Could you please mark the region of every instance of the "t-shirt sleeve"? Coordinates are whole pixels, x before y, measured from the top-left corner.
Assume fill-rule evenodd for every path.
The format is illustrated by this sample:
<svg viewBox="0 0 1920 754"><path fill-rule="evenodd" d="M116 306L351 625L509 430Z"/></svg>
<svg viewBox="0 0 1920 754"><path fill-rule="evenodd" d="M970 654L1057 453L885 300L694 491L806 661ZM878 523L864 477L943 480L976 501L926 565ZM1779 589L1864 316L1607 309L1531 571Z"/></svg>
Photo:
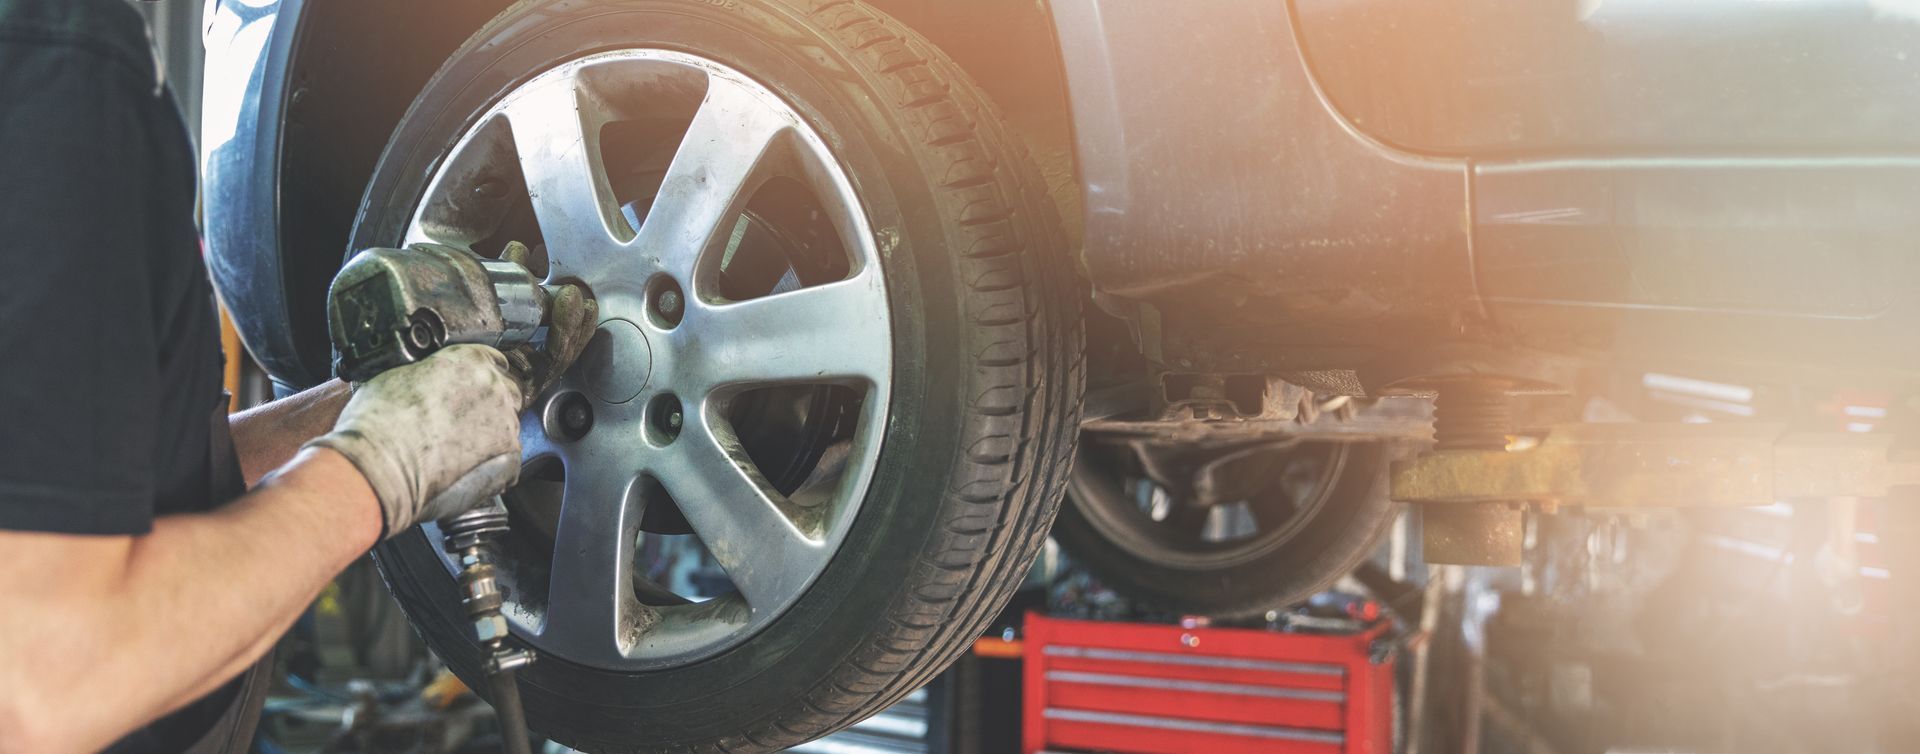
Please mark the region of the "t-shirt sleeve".
<svg viewBox="0 0 1920 754"><path fill-rule="evenodd" d="M137 239L150 225L151 191L157 191L140 97L146 96L138 69L123 56L69 40L8 38L0 34L0 201L0 270L5 270L5 292L0 294L0 489L0 528L84 534L128 534L148 531L153 516L159 353L152 281L155 261Z"/></svg>

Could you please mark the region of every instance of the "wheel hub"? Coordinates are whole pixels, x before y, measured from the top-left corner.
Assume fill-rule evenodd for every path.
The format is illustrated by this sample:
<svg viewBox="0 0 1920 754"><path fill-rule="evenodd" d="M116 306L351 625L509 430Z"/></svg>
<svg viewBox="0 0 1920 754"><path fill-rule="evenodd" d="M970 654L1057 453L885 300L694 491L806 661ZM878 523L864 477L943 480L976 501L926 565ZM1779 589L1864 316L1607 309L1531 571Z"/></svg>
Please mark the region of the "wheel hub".
<svg viewBox="0 0 1920 754"><path fill-rule="evenodd" d="M609 319L603 323L582 354L578 364L589 394L602 403L623 404L633 400L651 381L653 362L653 348L646 335L638 325L623 319Z"/></svg>

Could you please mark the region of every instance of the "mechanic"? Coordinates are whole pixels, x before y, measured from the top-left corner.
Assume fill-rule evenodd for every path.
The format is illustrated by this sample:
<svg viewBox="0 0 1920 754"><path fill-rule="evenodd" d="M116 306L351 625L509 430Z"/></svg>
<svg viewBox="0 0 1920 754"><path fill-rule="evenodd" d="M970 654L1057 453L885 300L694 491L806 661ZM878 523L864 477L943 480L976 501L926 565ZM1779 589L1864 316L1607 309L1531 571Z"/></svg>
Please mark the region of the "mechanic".
<svg viewBox="0 0 1920 754"><path fill-rule="evenodd" d="M490 500L519 474L518 413L526 388L500 351L461 345L353 387L337 382L228 418L218 316L196 233L194 160L184 124L159 74L140 15L121 0L0 0L0 259L12 282L0 297L0 585L0 753L245 751L265 686L262 658L333 576L380 539Z"/></svg>

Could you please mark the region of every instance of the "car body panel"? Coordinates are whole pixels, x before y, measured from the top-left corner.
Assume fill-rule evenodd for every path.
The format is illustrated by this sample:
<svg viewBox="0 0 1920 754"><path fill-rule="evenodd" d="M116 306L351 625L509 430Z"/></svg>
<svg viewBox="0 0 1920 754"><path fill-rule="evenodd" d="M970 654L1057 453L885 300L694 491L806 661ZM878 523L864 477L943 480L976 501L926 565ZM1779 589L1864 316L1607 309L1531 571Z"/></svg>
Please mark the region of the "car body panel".
<svg viewBox="0 0 1920 754"><path fill-rule="evenodd" d="M1463 161L1420 157L1377 144L1350 127L1324 103L1299 57L1286 4L1267 0L1213 0L1202 14L1183 4L1053 0L1077 137L1077 158L1086 200L1085 268L1098 291L1151 302L1163 317L1251 325L1234 333L1306 344L1365 341L1404 345L1469 330L1479 314L1473 290L1467 221L1467 167ZM1190 345L1204 332L1173 339Z"/></svg>
<svg viewBox="0 0 1920 754"><path fill-rule="evenodd" d="M1399 0L1294 0L1302 43L1317 79L1341 112L1374 137L1412 151L1482 157L1710 154L1858 153L1920 149L1920 33L1920 6L1895 0L1462 0L1440 3Z"/></svg>
<svg viewBox="0 0 1920 754"><path fill-rule="evenodd" d="M1681 365L1736 377L1791 375L1824 382L1899 381L1920 365L1920 299L1911 294L1920 278L1920 159L1892 157L1828 158L1681 158L1486 162L1475 165L1475 247L1481 290L1500 330L1518 345L1664 367Z"/></svg>
<svg viewBox="0 0 1920 754"><path fill-rule="evenodd" d="M1912 154L1920 144L1920 24L1858 2L1556 3L1486 0L1435 5L1392 0L1209 3L1206 13L1171 12L1165 4L1053 0L1072 97L1087 210L1087 268L1098 290L1151 303L1169 366L1218 369L1353 367L1375 388L1412 377L1510 372L1542 377L1559 365L1528 352L1643 365L1705 365L1819 376L1861 370L1891 377L1920 368L1920 353L1900 336L1920 323L1896 293L1920 271ZM1471 177L1459 191L1414 176L1455 174Z"/></svg>

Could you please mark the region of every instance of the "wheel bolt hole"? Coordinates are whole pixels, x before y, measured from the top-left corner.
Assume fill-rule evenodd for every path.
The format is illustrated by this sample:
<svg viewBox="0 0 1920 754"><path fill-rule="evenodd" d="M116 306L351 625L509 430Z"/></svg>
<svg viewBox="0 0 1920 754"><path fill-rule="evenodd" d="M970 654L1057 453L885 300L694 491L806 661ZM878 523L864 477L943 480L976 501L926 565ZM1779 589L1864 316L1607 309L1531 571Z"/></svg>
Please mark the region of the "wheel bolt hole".
<svg viewBox="0 0 1920 754"><path fill-rule="evenodd" d="M594 422L594 414L590 403L586 397L580 393L570 392L558 399L550 412L548 424L550 436L563 441L576 441L582 438L592 429Z"/></svg>
<svg viewBox="0 0 1920 754"><path fill-rule="evenodd" d="M664 329L671 329L677 326L684 316L687 304L685 294L679 283L669 276L662 275L655 278L649 283L647 293L649 314L656 324Z"/></svg>
<svg viewBox="0 0 1920 754"><path fill-rule="evenodd" d="M664 446L674 441L680 433L685 421L682 405L678 398L671 394L662 394L653 398L648 407L647 416L650 437L656 445Z"/></svg>

